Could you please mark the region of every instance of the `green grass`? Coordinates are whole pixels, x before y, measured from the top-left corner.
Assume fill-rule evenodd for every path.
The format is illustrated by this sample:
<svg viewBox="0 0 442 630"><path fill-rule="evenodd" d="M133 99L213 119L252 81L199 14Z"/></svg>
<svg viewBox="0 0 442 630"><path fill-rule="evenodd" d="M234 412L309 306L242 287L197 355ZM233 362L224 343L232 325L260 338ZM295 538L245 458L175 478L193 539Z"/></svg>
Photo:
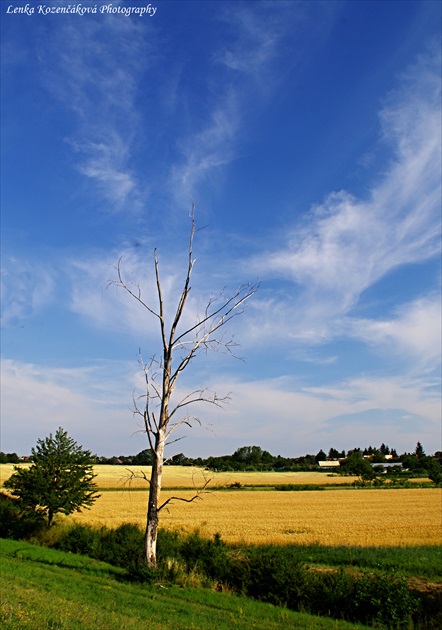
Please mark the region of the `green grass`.
<svg viewBox="0 0 442 630"><path fill-rule="evenodd" d="M366 628L366 626L306 615L248 599L205 589L181 589L177 587L164 588L127 583L121 580L122 571L110 565L81 556L48 549L21 542L2 540L0 545L1 571L0 577L1 599L0 621L3 628L58 629L105 629L138 628L182 630L199 629L229 630L233 628L269 630L279 628L293 628L319 630Z"/></svg>
<svg viewBox="0 0 442 630"><path fill-rule="evenodd" d="M417 577L430 579L436 581L442 581L442 546L390 547L349 547L345 546L335 547L316 545L304 546L300 544L297 548L297 555L301 561L311 566L322 565L333 567L353 567L363 569L375 569L383 571L396 570L410 577Z"/></svg>

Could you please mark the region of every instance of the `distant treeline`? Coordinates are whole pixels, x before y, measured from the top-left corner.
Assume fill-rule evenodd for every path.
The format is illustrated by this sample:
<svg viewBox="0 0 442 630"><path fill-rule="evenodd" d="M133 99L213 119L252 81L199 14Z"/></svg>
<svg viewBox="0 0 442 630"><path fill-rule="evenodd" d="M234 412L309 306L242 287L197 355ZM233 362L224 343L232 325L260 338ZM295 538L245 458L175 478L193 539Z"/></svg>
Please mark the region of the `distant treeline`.
<svg viewBox="0 0 442 630"><path fill-rule="evenodd" d="M332 448L326 453L322 449L316 454L307 454L303 456L293 458L274 455L258 446L243 446L230 455L202 457L195 458L187 457L182 453L177 454L165 461L165 465L201 467L216 471L302 471L319 469L319 462L332 461L339 461L344 472L346 468L346 464L355 459L362 458L368 460L371 464L394 463L413 472L426 469L431 461L442 462L442 451L428 457L419 441L413 453L403 453L399 455L395 448L391 449L383 443L379 448L370 446L363 449L357 447L348 451ZM153 455L151 449L145 449L135 455L129 456L122 455L110 457L94 456L96 464L127 465L152 465ZM17 463L25 461L32 461L32 458L19 458L16 453L6 453L0 452L0 463Z"/></svg>
<svg viewBox="0 0 442 630"><path fill-rule="evenodd" d="M20 458L15 452L13 453L8 453L0 452L0 464L8 463L12 463L14 464L19 463L24 460Z"/></svg>
<svg viewBox="0 0 442 630"><path fill-rule="evenodd" d="M231 455L213 456L206 458L193 458L187 457L182 453L177 454L165 461L165 465L204 467L213 471L302 471L319 469L319 462L330 461L339 461L344 471L346 462L351 461L356 456L366 459L372 464L394 463L411 471L425 470L430 460L442 461L442 452L438 452L433 456L426 456L422 445L418 441L414 453L405 453L398 455L397 451L383 444L378 448L370 446L363 449L357 447L346 452L330 448L327 455L322 449L316 455L310 454L294 458L288 458L280 455L276 456L258 446L246 446L239 448ZM97 463L103 464L126 465L151 465L153 458L151 449L146 449L135 455L106 458L102 457L97 458Z"/></svg>

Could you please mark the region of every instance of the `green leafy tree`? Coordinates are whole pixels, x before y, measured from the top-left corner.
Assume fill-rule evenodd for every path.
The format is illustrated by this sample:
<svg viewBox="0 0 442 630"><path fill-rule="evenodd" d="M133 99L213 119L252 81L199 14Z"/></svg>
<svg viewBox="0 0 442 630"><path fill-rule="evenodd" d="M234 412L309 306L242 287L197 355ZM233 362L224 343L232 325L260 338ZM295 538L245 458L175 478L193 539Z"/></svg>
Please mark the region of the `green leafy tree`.
<svg viewBox="0 0 442 630"><path fill-rule="evenodd" d="M320 461L326 461L327 457L326 453L321 449L317 454L315 457L315 460L317 464Z"/></svg>
<svg viewBox="0 0 442 630"><path fill-rule="evenodd" d="M4 484L18 500L18 504L22 512L41 515L46 519L48 528L52 524L55 514L60 513L68 515L85 507L91 506L98 497L96 493L92 465L93 458L90 451L84 450L60 427L53 438L52 434L43 440L39 439L36 448L32 449L32 465L28 468L14 467L15 472Z"/></svg>
<svg viewBox="0 0 442 630"><path fill-rule="evenodd" d="M360 477L362 481L370 481L374 479L376 475L376 473L368 460L364 458L360 451L354 450L341 465L341 472L347 474L356 475Z"/></svg>
<svg viewBox="0 0 442 630"><path fill-rule="evenodd" d="M441 461L435 458L428 457L427 459L426 466L428 477L433 482L437 485L442 485L442 465Z"/></svg>

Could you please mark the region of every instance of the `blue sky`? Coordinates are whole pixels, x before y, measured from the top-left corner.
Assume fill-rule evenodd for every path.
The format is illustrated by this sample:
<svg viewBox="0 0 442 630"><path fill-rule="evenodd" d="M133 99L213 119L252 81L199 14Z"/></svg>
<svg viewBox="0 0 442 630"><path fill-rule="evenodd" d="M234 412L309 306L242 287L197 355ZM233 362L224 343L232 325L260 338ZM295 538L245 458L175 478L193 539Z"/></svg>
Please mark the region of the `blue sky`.
<svg viewBox="0 0 442 630"><path fill-rule="evenodd" d="M440 2L412 1L154 1L155 16L100 13L102 7L145 7L141 0L81 2L81 7L97 7L97 14L38 14L38 0L29 0L33 15L6 12L27 3L2 0L2 174L2 407L1 450L27 455L37 439L62 426L80 443L100 455L134 454L148 446L131 412L133 391L141 393L142 378L136 358L140 347L145 358L160 350L156 323L111 284L120 255L127 278L139 281L147 300L152 299L152 249L157 246L166 300L173 305L182 282L192 199L196 206L197 232L190 318L212 293L249 281L262 283L244 314L230 324L244 362L217 354L201 356L183 376L179 391L205 386L232 399L223 410L198 409L203 427L196 426L169 450L195 457L230 453L242 445L259 445L273 453L287 456L386 443L400 451L412 451L419 439L428 453L440 449L440 295L441 105ZM47 0L45 7L75 6L79 3Z"/></svg>

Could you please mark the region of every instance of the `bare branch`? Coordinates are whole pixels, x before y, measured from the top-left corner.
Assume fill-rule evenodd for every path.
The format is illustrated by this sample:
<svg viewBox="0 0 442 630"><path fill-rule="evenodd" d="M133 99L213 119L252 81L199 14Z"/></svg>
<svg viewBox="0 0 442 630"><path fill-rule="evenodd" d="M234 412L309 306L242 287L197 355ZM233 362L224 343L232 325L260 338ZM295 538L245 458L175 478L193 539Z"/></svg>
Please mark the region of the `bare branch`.
<svg viewBox="0 0 442 630"><path fill-rule="evenodd" d="M118 261L116 268L117 272L118 280L116 280L109 282L108 286L114 285L122 288L132 297L138 302L149 312L156 317L160 319L160 315L149 306L141 297L141 290L138 284L132 283L137 290L137 292L133 291L125 281L122 276L121 265L123 259L122 255Z"/></svg>
<svg viewBox="0 0 442 630"><path fill-rule="evenodd" d="M128 284L122 275L122 259L118 260L116 286L122 288L152 315L158 319L162 346L161 360L157 360L154 355L147 364L139 352L139 361L144 377L144 393L137 398L133 395L133 413L143 418L144 430L154 457L149 479L144 471L138 474L130 470L130 479L141 478L150 484L144 553L146 560L152 567L156 567L156 544L160 511L174 501L194 502L208 489L209 479L189 499L173 495L160 505L165 446L182 439L182 437L169 441L172 433L179 427L184 425L191 427L194 422L201 423L194 415L177 414L202 401L220 408L230 400L229 396L222 397L203 388L187 393L176 403L171 401L178 377L198 354L209 351L221 352L236 357L234 350L237 346L234 337L218 333L221 328L244 311L246 302L258 289L258 284L240 285L230 297L224 289L216 299L213 295L209 298L201 316L197 316L194 324L184 330L180 328L191 287L191 278L195 261L193 257L193 243L196 230L194 207L192 203L191 222L188 246L188 255L183 285L171 324L167 326L157 250L153 253L158 308L153 308L144 301L139 285L134 283Z"/></svg>
<svg viewBox="0 0 442 630"><path fill-rule="evenodd" d="M142 479L148 483L150 485L151 485L151 481L143 470L138 473L126 468L126 469L129 473L129 476L127 480L128 485L130 486L133 480L138 479Z"/></svg>
<svg viewBox="0 0 442 630"><path fill-rule="evenodd" d="M159 512L173 501L179 501L187 503L191 503L199 499L201 499L201 495L209 493L212 491L206 489L210 482L212 478L206 478L204 483L202 487L196 490L195 495L190 498L188 498L173 496L169 497L165 502L158 507L158 512Z"/></svg>

